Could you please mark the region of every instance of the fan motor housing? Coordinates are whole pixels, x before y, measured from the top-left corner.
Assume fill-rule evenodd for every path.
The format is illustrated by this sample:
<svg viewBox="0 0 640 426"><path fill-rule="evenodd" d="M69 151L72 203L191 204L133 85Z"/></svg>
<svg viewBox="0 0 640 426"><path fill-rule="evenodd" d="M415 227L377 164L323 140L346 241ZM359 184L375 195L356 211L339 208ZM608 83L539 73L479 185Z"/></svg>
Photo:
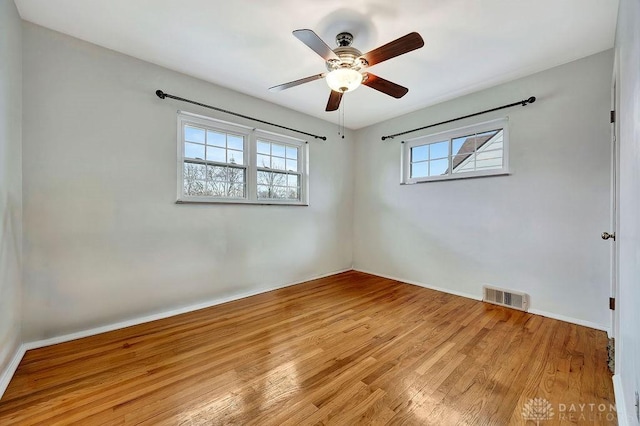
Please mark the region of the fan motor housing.
<svg viewBox="0 0 640 426"><path fill-rule="evenodd" d="M366 66L366 61L360 58L363 54L358 50L349 46L342 47L339 47L333 50L336 55L341 59L339 60L330 60L326 62L326 66L329 71L341 68L350 68L356 70L360 70Z"/></svg>

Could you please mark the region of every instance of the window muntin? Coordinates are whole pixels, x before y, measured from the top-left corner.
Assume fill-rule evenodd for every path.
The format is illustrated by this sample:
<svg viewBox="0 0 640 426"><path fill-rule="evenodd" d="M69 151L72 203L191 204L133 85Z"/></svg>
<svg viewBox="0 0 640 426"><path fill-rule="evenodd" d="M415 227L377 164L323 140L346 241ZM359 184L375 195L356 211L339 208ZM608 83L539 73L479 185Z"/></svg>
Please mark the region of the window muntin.
<svg viewBox="0 0 640 426"><path fill-rule="evenodd" d="M308 147L305 141L216 120L194 114L178 112L178 202L223 202L273 204L292 204L307 205L308 189L307 175L308 165L307 161Z"/></svg>
<svg viewBox="0 0 640 426"><path fill-rule="evenodd" d="M413 183L425 181L453 179L468 177L508 174L508 138L507 119L501 119L427 136L417 138L407 141L403 145L403 166L402 183Z"/></svg>

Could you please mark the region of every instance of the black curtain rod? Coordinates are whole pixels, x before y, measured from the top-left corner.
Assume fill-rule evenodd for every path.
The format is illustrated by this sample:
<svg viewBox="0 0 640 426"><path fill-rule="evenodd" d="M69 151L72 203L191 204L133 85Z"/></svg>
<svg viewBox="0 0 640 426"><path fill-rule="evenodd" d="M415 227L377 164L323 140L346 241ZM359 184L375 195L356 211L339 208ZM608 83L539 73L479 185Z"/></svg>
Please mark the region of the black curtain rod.
<svg viewBox="0 0 640 426"><path fill-rule="evenodd" d="M162 90L158 90L154 93L161 99L170 98L189 103L221 112L243 118L269 125L284 129L302 134L313 137L317 139L325 140L328 138L325 136L320 136L295 129L248 116L226 110L198 102L183 98L163 92Z"/></svg>
<svg viewBox="0 0 640 426"><path fill-rule="evenodd" d="M432 127L464 119L491 112L519 105L524 106L528 104L536 101L536 97L532 97L528 98L528 99L494 108L471 114L440 122L433 124L410 130L398 133L392 135L382 136L381 140L392 139L396 137Z"/></svg>

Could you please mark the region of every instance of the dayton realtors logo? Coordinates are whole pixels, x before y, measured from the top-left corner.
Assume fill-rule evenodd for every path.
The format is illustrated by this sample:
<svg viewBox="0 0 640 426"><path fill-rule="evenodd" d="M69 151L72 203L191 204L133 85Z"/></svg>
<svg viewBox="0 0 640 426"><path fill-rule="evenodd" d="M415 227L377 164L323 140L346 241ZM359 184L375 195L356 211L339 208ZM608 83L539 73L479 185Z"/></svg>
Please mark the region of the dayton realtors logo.
<svg viewBox="0 0 640 426"><path fill-rule="evenodd" d="M539 426L540 422L546 420L551 420L554 415L554 411L552 405L546 399L542 398L537 398L533 399L530 399L524 404L522 412L523 418L526 420L533 420Z"/></svg>
<svg viewBox="0 0 640 426"><path fill-rule="evenodd" d="M530 399L523 405L522 414L524 420L528 420L535 421L537 426L539 426L541 422L553 419L557 411L557 417L559 421L580 422L609 422L614 423L617 417L615 405L602 403L598 404L592 403L560 403L555 407L547 400L543 398Z"/></svg>

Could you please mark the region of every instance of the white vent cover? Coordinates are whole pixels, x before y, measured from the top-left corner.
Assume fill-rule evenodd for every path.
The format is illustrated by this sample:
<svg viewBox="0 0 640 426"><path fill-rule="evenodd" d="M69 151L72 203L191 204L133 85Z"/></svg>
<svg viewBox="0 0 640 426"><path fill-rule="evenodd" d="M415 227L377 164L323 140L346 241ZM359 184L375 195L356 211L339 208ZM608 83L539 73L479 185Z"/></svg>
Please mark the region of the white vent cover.
<svg viewBox="0 0 640 426"><path fill-rule="evenodd" d="M483 286L483 301L524 311L527 311L529 307L529 295L524 293L503 289L487 286Z"/></svg>

